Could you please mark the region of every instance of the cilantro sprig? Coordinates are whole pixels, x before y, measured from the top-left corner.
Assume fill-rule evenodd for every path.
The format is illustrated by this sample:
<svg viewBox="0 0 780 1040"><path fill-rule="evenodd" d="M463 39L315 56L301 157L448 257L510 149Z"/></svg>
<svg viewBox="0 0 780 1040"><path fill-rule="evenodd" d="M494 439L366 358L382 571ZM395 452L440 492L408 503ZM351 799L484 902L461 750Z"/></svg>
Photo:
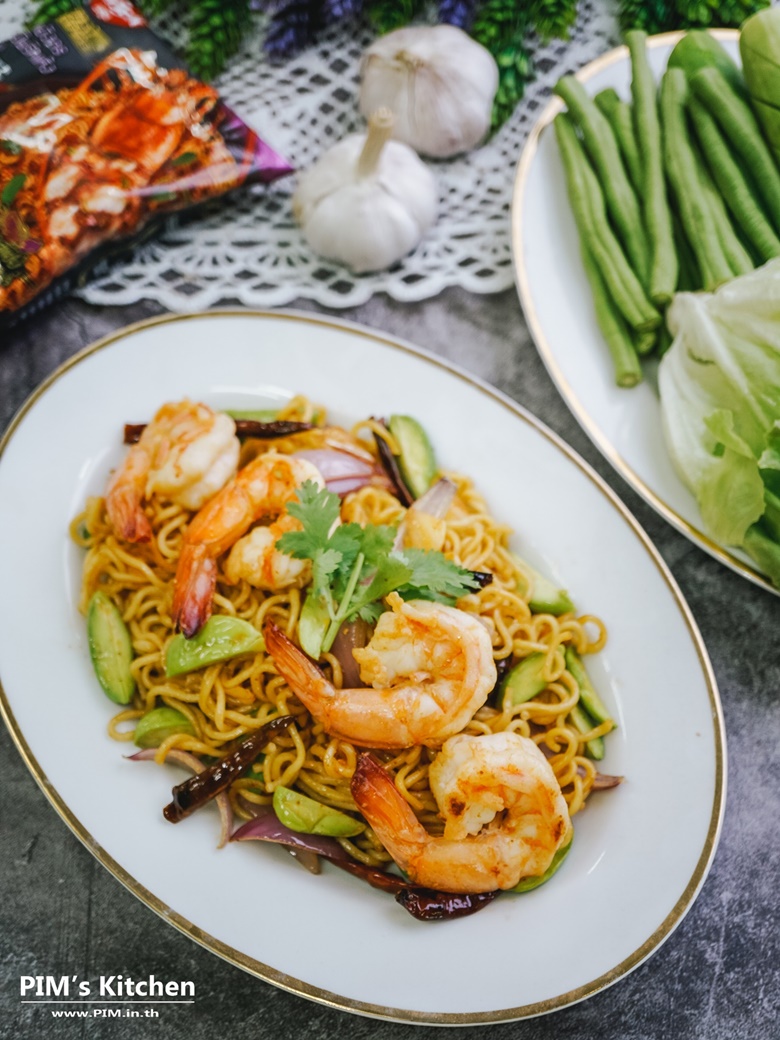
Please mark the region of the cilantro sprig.
<svg viewBox="0 0 780 1040"><path fill-rule="evenodd" d="M299 633L303 649L316 660L330 649L342 624L359 616L369 622L375 622L382 610L381 601L394 590L406 599L426 599L450 604L480 586L473 574L445 557L441 552L418 549L392 549L397 529L388 525L337 524L341 513L339 496L307 480L298 491L298 501L288 504L288 512L302 523L302 530L285 533L275 544L279 550L298 559L309 559L312 563L312 580L300 618Z"/></svg>

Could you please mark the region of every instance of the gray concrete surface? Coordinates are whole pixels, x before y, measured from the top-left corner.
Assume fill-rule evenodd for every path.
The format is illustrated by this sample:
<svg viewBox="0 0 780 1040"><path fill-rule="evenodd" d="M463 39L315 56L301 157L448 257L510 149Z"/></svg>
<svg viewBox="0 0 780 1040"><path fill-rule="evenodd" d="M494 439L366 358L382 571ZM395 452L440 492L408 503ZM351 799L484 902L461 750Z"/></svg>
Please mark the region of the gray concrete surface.
<svg viewBox="0 0 780 1040"><path fill-rule="evenodd" d="M729 788L725 826L714 866L695 905L668 942L635 972L592 999L542 1018L479 1028L491 1040L550 1040L554 1038L642 1040L765 1040L780 1036L780 892L780 769L780 656L777 639L780 601L719 565L657 517L602 461L558 395L532 345L514 293L482 298L451 289L432 301L406 306L379 297L342 315L404 337L453 360L502 389L556 430L606 478L637 516L673 570L703 633L720 685L729 741ZM5 729L0 731L0 1040L47 1037L196 1040L231 1038L318 1040L347 1034L355 1039L406 1040L433 1034L433 1029L353 1017L275 989L224 962L172 929L131 895L98 864L53 811L26 770ZM176 977L194 980L197 998L195 1007L165 1007L159 1020L54 1021L41 1009L20 1006L20 975L75 973L86 979L113 972L137 977L169 975L174 967ZM3 430L26 397L56 366L105 332L156 312L152 305L96 310L69 300L0 338L0 426Z"/></svg>

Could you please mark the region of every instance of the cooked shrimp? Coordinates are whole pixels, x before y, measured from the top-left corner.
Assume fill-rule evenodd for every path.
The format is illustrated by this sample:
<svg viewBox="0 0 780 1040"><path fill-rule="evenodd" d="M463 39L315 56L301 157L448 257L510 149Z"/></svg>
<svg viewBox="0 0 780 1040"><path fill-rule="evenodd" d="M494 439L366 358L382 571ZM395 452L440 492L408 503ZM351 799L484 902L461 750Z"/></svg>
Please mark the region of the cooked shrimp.
<svg viewBox="0 0 780 1040"><path fill-rule="evenodd" d="M551 767L532 740L510 731L480 736L458 735L448 740L429 769L430 786L446 824L442 837L431 837L397 789L390 774L368 753L360 756L351 787L354 800L389 853L414 884L449 892L477 893L514 888L522 878L541 876L548 868L556 851L569 840L571 825L565 800Z"/></svg>
<svg viewBox="0 0 780 1040"><path fill-rule="evenodd" d="M325 677L318 667L271 622L266 627L266 645L278 670L301 701L332 736L364 746L379 748L399 748L417 745L438 746L449 737L463 729L484 702L497 681L489 633L476 617L452 607L425 601L404 602L396 592L387 597L392 609L381 616L368 646L353 651L363 681L373 686L353 689L336 689Z"/></svg>
<svg viewBox="0 0 780 1040"><path fill-rule="evenodd" d="M176 574L172 614L174 622L188 637L196 633L209 617L216 584L216 560L242 537L254 522L264 517L276 517L284 511L287 504L295 497L297 489L308 479L323 487L323 480L315 466L308 461L290 456L268 452L259 456L239 471L235 478L204 506L193 519L185 534Z"/></svg>
<svg viewBox="0 0 780 1040"><path fill-rule="evenodd" d="M151 537L151 527L141 507L144 499L157 494L190 509L198 509L224 486L236 471L240 447L233 420L225 414L215 412L205 404L185 401L164 404L143 431L138 442L130 448L123 462L110 481L106 499L108 515L115 532L125 540L133 542L148 541Z"/></svg>
<svg viewBox="0 0 780 1040"><path fill-rule="evenodd" d="M234 545L225 563L225 573L229 581L236 583L243 578L253 587L266 590L278 590L306 585L311 577L311 561L295 558L276 549L276 542L284 533L303 529L301 522L286 512L269 526L257 526Z"/></svg>

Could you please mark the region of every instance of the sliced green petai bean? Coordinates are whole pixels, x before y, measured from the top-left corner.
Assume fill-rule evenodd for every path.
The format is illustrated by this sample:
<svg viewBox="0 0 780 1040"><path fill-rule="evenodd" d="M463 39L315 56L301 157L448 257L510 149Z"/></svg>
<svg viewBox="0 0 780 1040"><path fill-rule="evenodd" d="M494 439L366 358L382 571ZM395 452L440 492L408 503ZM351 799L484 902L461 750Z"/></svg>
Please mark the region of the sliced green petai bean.
<svg viewBox="0 0 780 1040"><path fill-rule="evenodd" d="M284 786L279 786L274 790L273 807L279 821L292 830L303 833L315 834L333 837L351 837L363 832L366 824L338 810L320 803L315 800Z"/></svg>
<svg viewBox="0 0 780 1040"><path fill-rule="evenodd" d="M573 611L574 606L566 590L557 586L554 582L547 578L516 554L512 554L528 582L517 583L521 595L528 596L529 606L534 613L548 613L556 616Z"/></svg>
<svg viewBox="0 0 780 1040"><path fill-rule="evenodd" d="M258 652L264 648L263 636L248 621L228 615L211 616L194 637L187 638L182 634L175 636L169 644L166 654L166 675L170 677L188 673L218 662L246 653Z"/></svg>
<svg viewBox="0 0 780 1040"><path fill-rule="evenodd" d="M547 870L541 876L523 878L516 886L508 891L518 893L522 893L527 892L539 887L550 879L558 870L567 856L571 848L573 839L573 830L572 835L568 843L557 850Z"/></svg>
<svg viewBox="0 0 780 1040"><path fill-rule="evenodd" d="M182 713L170 707L158 707L148 712L138 720L133 735L134 742L138 747L145 748L157 747L166 739L174 733L181 733L194 735L194 729L190 720Z"/></svg>
<svg viewBox="0 0 780 1040"><path fill-rule="evenodd" d="M397 441L400 451L398 462L404 481L416 499L421 497L431 485L436 474L436 462L433 448L427 434L419 422L411 416L401 415L391 415L387 424L389 431Z"/></svg>
<svg viewBox="0 0 780 1040"><path fill-rule="evenodd" d="M566 667L578 684L580 693L580 700L590 715L599 723L613 721L608 709L593 686L582 661L579 655L573 647L569 646L565 652Z"/></svg>
<svg viewBox="0 0 780 1040"><path fill-rule="evenodd" d="M104 692L114 703L127 704L132 700L136 685L131 669L134 654L130 634L117 607L105 592L97 591L92 595L87 612L87 631L91 659L99 682Z"/></svg>
<svg viewBox="0 0 780 1040"><path fill-rule="evenodd" d="M502 705L507 698L512 705L518 705L532 699L540 693L548 686L548 681L542 675L547 654L540 652L535 652L520 661L512 667L506 675L500 687L500 698Z"/></svg>

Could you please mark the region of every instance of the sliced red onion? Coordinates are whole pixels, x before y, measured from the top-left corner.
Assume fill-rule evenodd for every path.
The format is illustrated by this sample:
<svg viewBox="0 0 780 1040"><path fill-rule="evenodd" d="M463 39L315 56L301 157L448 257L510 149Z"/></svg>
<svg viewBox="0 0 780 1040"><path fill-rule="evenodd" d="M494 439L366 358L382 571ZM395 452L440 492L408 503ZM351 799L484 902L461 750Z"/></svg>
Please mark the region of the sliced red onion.
<svg viewBox="0 0 780 1040"><path fill-rule="evenodd" d="M620 785L624 781L624 776L602 774L598 772L595 775L592 786L592 790L606 790Z"/></svg>
<svg viewBox="0 0 780 1040"><path fill-rule="evenodd" d="M233 825L233 813L227 793L223 791L216 796L215 801L219 810L221 825L218 848L224 847L230 838ZM166 761L170 760L191 769L195 774L201 773L206 767L196 756L180 749L170 749L166 755ZM132 761L154 760L157 752L157 748L147 748L127 757Z"/></svg>
<svg viewBox="0 0 780 1040"><path fill-rule="evenodd" d="M374 463L340 450L327 448L325 449L303 449L294 453L295 457L306 459L316 467L326 481L342 479L354 479L360 477L368 478L375 472Z"/></svg>
<svg viewBox="0 0 780 1040"><path fill-rule="evenodd" d="M342 496L370 484L383 485L387 483L385 475L377 467L373 459L367 459L344 450L333 448L306 449L295 452L295 456L311 462L321 474L329 490Z"/></svg>
<svg viewBox="0 0 780 1040"><path fill-rule="evenodd" d="M436 519L444 519L451 505L457 490L456 484L448 478L442 477L434 484L418 499L409 508L409 512L414 511L428 515ZM406 524L405 517L398 529L393 548L398 549L403 547Z"/></svg>
<svg viewBox="0 0 780 1040"><path fill-rule="evenodd" d="M357 689L365 686L360 676L359 666L352 653L354 649L365 647L369 641L371 633L371 627L359 617L353 621L343 623L340 628L331 648L331 652L338 660L342 670L342 685L348 689Z"/></svg>
<svg viewBox="0 0 780 1040"><path fill-rule="evenodd" d="M623 776L603 774L597 771L594 776L591 791L604 790L609 789L617 786L623 782L624 778ZM581 766L577 766L577 775L584 779L587 775L585 768Z"/></svg>
<svg viewBox="0 0 780 1040"><path fill-rule="evenodd" d="M280 822L270 806L263 806L253 819L246 822L232 834L230 841L254 840L267 841L283 845L292 850L298 850L323 856L332 861L345 860L350 858L338 842L332 838L293 831Z"/></svg>
<svg viewBox="0 0 780 1040"><path fill-rule="evenodd" d="M321 872L320 856L308 850L298 848L286 847L286 851L310 873L317 875Z"/></svg>
<svg viewBox="0 0 780 1040"><path fill-rule="evenodd" d="M456 484L448 478L442 477L435 483L417 500L411 508L442 520L446 515L454 499L457 489Z"/></svg>
<svg viewBox="0 0 780 1040"><path fill-rule="evenodd" d="M354 477L335 480L330 480L326 481L326 485L327 489L342 498L349 494L375 482L373 477L368 478L362 477Z"/></svg>

